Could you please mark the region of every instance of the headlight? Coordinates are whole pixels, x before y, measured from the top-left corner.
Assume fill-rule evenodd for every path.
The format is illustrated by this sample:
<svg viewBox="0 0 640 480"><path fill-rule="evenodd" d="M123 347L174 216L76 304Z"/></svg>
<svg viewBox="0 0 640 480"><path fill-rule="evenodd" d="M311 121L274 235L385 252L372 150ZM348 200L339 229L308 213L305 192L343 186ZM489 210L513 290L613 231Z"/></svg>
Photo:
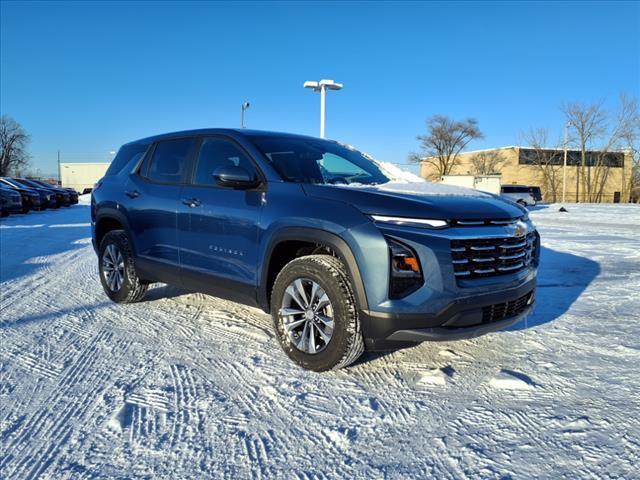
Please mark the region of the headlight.
<svg viewBox="0 0 640 480"><path fill-rule="evenodd" d="M391 224L391 225L406 226L422 228L444 228L448 226L447 222L443 220L433 219L413 218L375 215L371 215L371 217L376 223Z"/></svg>
<svg viewBox="0 0 640 480"><path fill-rule="evenodd" d="M389 298L394 299L405 297L419 288L423 283L423 277L419 260L416 253L410 247L388 237L384 237L389 247L390 263Z"/></svg>

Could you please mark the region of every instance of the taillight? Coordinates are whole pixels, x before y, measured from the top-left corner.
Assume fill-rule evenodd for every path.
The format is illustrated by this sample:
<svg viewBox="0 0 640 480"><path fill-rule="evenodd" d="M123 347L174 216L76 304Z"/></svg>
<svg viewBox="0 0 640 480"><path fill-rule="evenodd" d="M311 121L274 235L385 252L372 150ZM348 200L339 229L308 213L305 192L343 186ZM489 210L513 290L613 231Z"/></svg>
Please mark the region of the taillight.
<svg viewBox="0 0 640 480"><path fill-rule="evenodd" d="M423 283L423 276L420 263L417 254L409 246L388 237L385 238L389 247L390 265L389 298L396 299L404 297L417 290Z"/></svg>

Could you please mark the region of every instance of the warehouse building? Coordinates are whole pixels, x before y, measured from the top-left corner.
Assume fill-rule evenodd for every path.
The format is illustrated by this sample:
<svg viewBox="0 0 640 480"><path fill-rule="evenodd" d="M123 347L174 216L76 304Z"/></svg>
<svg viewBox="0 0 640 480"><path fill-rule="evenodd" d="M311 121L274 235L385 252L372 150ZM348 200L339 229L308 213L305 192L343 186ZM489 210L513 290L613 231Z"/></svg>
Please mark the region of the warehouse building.
<svg viewBox="0 0 640 480"><path fill-rule="evenodd" d="M69 187L73 188L77 191L81 192L86 188L92 188L99 179L103 177L110 164L108 161L101 163L60 163L60 178L62 187Z"/></svg>
<svg viewBox="0 0 640 480"><path fill-rule="evenodd" d="M459 154L450 175L477 175L500 174L502 185L517 185L540 186L544 202L562 201L564 171L564 149L542 149L514 146L465 152ZM567 155L566 180L566 202L593 202L597 203L614 202L628 202L630 194L629 189L631 174L631 159L629 153L592 151L586 152L586 162L583 168L581 152L577 150L568 150ZM432 181L439 181L437 167L424 158L421 164L421 176Z"/></svg>

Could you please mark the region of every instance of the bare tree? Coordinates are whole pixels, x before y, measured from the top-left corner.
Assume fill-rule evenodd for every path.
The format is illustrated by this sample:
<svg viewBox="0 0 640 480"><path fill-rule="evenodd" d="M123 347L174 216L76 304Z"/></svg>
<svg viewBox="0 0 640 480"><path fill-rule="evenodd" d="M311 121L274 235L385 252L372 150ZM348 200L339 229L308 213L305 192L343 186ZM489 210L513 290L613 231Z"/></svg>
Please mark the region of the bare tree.
<svg viewBox="0 0 640 480"><path fill-rule="evenodd" d="M488 151L486 152L480 152L472 156L470 160L471 164L471 173L475 175L484 175L499 174L501 169L505 162L502 152L498 151Z"/></svg>
<svg viewBox="0 0 640 480"><path fill-rule="evenodd" d="M458 154L473 140L483 138L476 119L471 118L461 121L457 121L443 115L435 115L426 120L427 135L417 135L417 139L421 142L419 154L410 154L409 160L418 163L425 162L436 169L431 176L439 178L450 173L457 163Z"/></svg>
<svg viewBox="0 0 640 480"><path fill-rule="evenodd" d="M617 123L619 126L619 130L618 134L622 148L625 152L625 162L628 158L631 162L631 174L629 179L625 178L625 170L623 167L623 183L627 189L621 193L626 201L629 197L632 190L640 187L640 110L638 106L638 99L622 94L620 97L620 106L617 116Z"/></svg>
<svg viewBox="0 0 640 480"><path fill-rule="evenodd" d="M541 186L546 198L550 198L552 203L557 202L562 185L563 149L559 148L549 148L548 133L546 129L531 129L522 135L523 142L530 147L525 151L531 162L536 168ZM557 145L561 144L557 141Z"/></svg>
<svg viewBox="0 0 640 480"><path fill-rule="evenodd" d="M593 186L591 180L591 167L587 168L587 153L597 139L601 138L605 135L606 131L607 116L602 107L602 102L591 104L587 104L576 102L564 105L562 109L571 127L575 130L581 157L579 170L577 171L576 182L576 202L579 198L579 190L582 189L582 201L591 201Z"/></svg>
<svg viewBox="0 0 640 480"><path fill-rule="evenodd" d="M637 152L637 145L640 134L640 117L637 99L624 95L620 95L620 103L616 113L612 114L604 110L601 103L589 104L573 103L565 105L562 109L569 123L576 133L577 145L581 153L578 185L582 187L581 200L591 202L597 202L602 200L603 194L609 175L613 159L612 152L623 149ZM622 194L627 195L627 179L623 178L624 190ZM597 150L598 154L590 154L589 150ZM633 154L632 161L636 162L637 154ZM622 171L624 176L624 166Z"/></svg>
<svg viewBox="0 0 640 480"><path fill-rule="evenodd" d="M17 170L25 167L29 161L29 157L27 149L30 137L18 122L6 115L0 116L0 176L6 176Z"/></svg>

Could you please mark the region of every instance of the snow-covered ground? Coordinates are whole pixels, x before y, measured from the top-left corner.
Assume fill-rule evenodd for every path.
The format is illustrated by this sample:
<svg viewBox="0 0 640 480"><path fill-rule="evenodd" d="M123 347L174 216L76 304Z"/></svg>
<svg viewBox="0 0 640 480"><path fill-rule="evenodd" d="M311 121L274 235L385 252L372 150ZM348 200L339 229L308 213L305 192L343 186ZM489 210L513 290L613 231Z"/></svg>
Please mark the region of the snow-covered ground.
<svg viewBox="0 0 640 480"><path fill-rule="evenodd" d="M272 334L269 316L247 307L161 285L151 289L146 302L127 306L112 305L102 291L90 239L88 205L13 217L0 221L1 320L0 325L0 478L107 478L148 477L171 478L464 478L638 478L640 448L640 207L628 205L568 206L569 213L560 213L555 205L531 213L542 233L543 249L536 313L513 329L468 341L427 344L390 354L367 355L353 368L322 375L301 370L285 358Z"/></svg>

